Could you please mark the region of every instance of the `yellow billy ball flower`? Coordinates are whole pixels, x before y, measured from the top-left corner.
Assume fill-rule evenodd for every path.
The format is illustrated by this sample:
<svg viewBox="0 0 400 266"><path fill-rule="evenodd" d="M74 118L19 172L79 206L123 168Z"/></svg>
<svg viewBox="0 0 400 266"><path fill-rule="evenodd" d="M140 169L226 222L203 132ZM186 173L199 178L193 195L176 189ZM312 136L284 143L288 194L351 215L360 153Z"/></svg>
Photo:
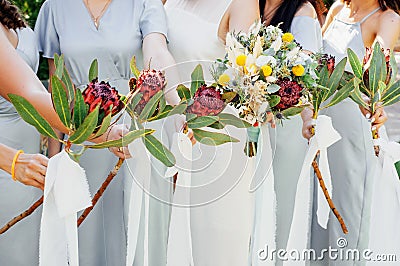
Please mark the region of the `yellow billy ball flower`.
<svg viewBox="0 0 400 266"><path fill-rule="evenodd" d="M284 42L288 42L288 43L293 41L294 40L294 36L290 33L284 33L282 36L282 41Z"/></svg>
<svg viewBox="0 0 400 266"><path fill-rule="evenodd" d="M236 60L236 64L239 66L245 66L246 64L247 56L244 54L240 54L242 55L237 56Z"/></svg>
<svg viewBox="0 0 400 266"><path fill-rule="evenodd" d="M299 65L294 66L292 69L293 74L296 76L302 76L304 74L305 70L303 66L299 64Z"/></svg>
<svg viewBox="0 0 400 266"><path fill-rule="evenodd" d="M219 77L218 82L219 84L225 86L229 83L230 80L230 76L226 74L223 74Z"/></svg>
<svg viewBox="0 0 400 266"><path fill-rule="evenodd" d="M264 76L267 77L271 75L272 73L272 69L269 65L265 65L261 67L261 69L263 73Z"/></svg>

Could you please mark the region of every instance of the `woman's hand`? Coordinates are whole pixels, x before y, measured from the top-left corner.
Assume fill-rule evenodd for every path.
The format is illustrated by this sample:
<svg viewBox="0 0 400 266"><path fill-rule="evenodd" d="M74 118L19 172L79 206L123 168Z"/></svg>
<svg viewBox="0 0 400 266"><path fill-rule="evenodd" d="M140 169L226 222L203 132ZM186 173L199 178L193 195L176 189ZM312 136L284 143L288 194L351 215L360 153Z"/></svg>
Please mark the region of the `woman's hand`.
<svg viewBox="0 0 400 266"><path fill-rule="evenodd" d="M15 164L15 176L16 180L24 184L24 185L33 186L38 188L44 190L45 177L48 163L48 158L40 154L20 154Z"/></svg>
<svg viewBox="0 0 400 266"><path fill-rule="evenodd" d="M309 108L306 108L302 111L301 116L303 121L302 132L303 137L307 139L308 141L313 135L313 127L315 126L315 122L313 119L313 110Z"/></svg>
<svg viewBox="0 0 400 266"><path fill-rule="evenodd" d="M112 126L111 126L106 136L106 141L115 140L119 139L126 135L129 131L128 125L124 124L120 124ZM131 155L127 146L123 147L112 147L108 149L118 157L122 159L126 159L131 158Z"/></svg>
<svg viewBox="0 0 400 266"><path fill-rule="evenodd" d="M360 106L360 109L363 115L368 119L370 119L372 126L371 130L373 131L376 130L380 130L378 129L384 125L384 124L388 119L387 115L383 107L382 106L378 106L375 112L371 117L371 115L370 111Z"/></svg>

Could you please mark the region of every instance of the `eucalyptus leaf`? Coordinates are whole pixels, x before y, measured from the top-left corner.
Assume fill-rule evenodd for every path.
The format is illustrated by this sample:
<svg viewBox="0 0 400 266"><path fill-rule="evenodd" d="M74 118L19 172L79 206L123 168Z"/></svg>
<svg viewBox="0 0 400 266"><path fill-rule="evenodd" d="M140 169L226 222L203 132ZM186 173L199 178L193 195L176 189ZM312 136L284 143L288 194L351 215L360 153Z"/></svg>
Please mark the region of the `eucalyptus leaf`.
<svg viewBox="0 0 400 266"><path fill-rule="evenodd" d="M196 67L192 73L191 76L191 85L190 92L192 97L194 96L197 90L201 85L205 84L204 77L203 69L201 65L200 64L196 66Z"/></svg>
<svg viewBox="0 0 400 266"><path fill-rule="evenodd" d="M188 127L192 129L196 129L206 127L218 121L218 117L214 116L202 116L200 117L196 117L196 118L191 120L188 122L187 123Z"/></svg>
<svg viewBox="0 0 400 266"><path fill-rule="evenodd" d="M231 142L239 142L239 140L232 137L228 135L220 133L206 131L199 129L193 129L193 133L196 140L203 144L212 146L216 146Z"/></svg>
<svg viewBox="0 0 400 266"><path fill-rule="evenodd" d="M186 101L183 101L177 105L170 111L169 115L171 116L177 114L183 114L186 110L188 106Z"/></svg>
<svg viewBox="0 0 400 266"><path fill-rule="evenodd" d="M348 47L347 51L349 62L352 68L354 74L357 78L362 79L363 77L363 69L362 64L355 52L349 48Z"/></svg>
<svg viewBox="0 0 400 266"><path fill-rule="evenodd" d="M276 84L272 84L267 87L267 92L271 94L278 92L280 90L280 86Z"/></svg>
<svg viewBox="0 0 400 266"><path fill-rule="evenodd" d="M74 128L76 129L80 127L84 120L87 115L87 109L84 99L80 90L78 88L76 91L74 109L73 116L74 124Z"/></svg>
<svg viewBox="0 0 400 266"><path fill-rule="evenodd" d="M271 108L272 108L278 105L281 100L281 97L278 95L272 95L270 96L269 97L268 102Z"/></svg>
<svg viewBox="0 0 400 266"><path fill-rule="evenodd" d="M54 139L58 139L56 134L50 125L39 113L33 106L33 105L26 100L26 99L21 96L13 94L7 94L10 100L21 117L24 121L33 126L43 135Z"/></svg>
<svg viewBox="0 0 400 266"><path fill-rule="evenodd" d="M161 162L168 167L171 167L175 165L176 161L174 156L158 139L151 135L147 135L143 137L143 139L144 143L148 151L157 159Z"/></svg>
<svg viewBox="0 0 400 266"><path fill-rule="evenodd" d="M285 118L289 118L296 115L300 114L304 109L304 107L300 107L294 106L296 107L291 107L282 111L281 113Z"/></svg>
<svg viewBox="0 0 400 266"><path fill-rule="evenodd" d="M207 127L209 127L214 129L218 129L219 130L224 128L225 126L226 125L222 123L218 121L214 123Z"/></svg>
<svg viewBox="0 0 400 266"><path fill-rule="evenodd" d="M217 116L219 117L219 122L224 125L230 125L234 126L238 128L247 128L252 126L251 124L243 120L232 114L225 113L221 113Z"/></svg>
<svg viewBox="0 0 400 266"><path fill-rule="evenodd" d="M68 99L67 94L62 83L57 76L53 75L51 78L51 86L52 90L51 94L55 110L61 121L69 130L71 127L71 113L69 107Z"/></svg>
<svg viewBox="0 0 400 266"><path fill-rule="evenodd" d="M188 88L182 84L181 84L177 87L177 91L179 96L181 100L186 100L191 98L191 94L189 88Z"/></svg>
<svg viewBox="0 0 400 266"><path fill-rule="evenodd" d="M93 149L101 149L113 147L124 147L128 145L135 140L149 134L151 134L155 132L155 130L151 129L137 129L139 130L134 130L129 132L123 137L117 140L112 140L92 145L86 145L85 147Z"/></svg>
<svg viewBox="0 0 400 266"><path fill-rule="evenodd" d="M89 115L85 118L83 122L77 130L69 137L69 141L75 144L79 144L83 142L88 139L93 132L97 126L99 113L99 106L97 106L93 112L89 113Z"/></svg>
<svg viewBox="0 0 400 266"><path fill-rule="evenodd" d="M97 78L98 78L98 60L96 59L94 60L93 60L89 69L89 76L88 74L89 82L90 82Z"/></svg>

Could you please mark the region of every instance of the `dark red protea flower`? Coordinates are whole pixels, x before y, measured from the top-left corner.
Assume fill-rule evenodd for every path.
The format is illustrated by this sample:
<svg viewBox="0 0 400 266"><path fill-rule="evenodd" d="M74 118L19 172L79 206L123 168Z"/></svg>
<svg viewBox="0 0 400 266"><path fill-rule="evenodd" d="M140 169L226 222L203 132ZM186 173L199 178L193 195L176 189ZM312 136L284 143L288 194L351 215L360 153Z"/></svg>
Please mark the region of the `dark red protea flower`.
<svg viewBox="0 0 400 266"><path fill-rule="evenodd" d="M100 105L100 111L103 117L107 116L110 112L110 106L112 115L116 114L123 109L124 105L118 92L118 91L107 82L101 81L99 83L97 78L88 84L86 89L82 93L85 103L89 105L89 112L93 112L97 105Z"/></svg>
<svg viewBox="0 0 400 266"><path fill-rule="evenodd" d="M319 62L318 63L323 66L326 65L330 74L334 71L335 65L335 57L331 55L327 54L323 54L319 60Z"/></svg>
<svg viewBox="0 0 400 266"><path fill-rule="evenodd" d="M208 87L205 85L201 85L196 92L193 99L194 100L193 104L188 107L187 112L200 116L217 115L222 112L225 107L225 103L222 99L221 93L217 89L217 88L212 86Z"/></svg>
<svg viewBox="0 0 400 266"><path fill-rule="evenodd" d="M281 111L287 109L296 105L299 103L299 100L302 95L302 91L303 89L297 82L289 80L290 79L282 79L284 80L279 80L277 83L280 87L279 91L275 94L281 97L279 104L275 107Z"/></svg>
<svg viewBox="0 0 400 266"><path fill-rule="evenodd" d="M131 78L129 84L131 90L138 90L142 94L142 98L135 108L135 111L140 114L145 106L154 95L158 92L162 90L166 87L166 81L164 73L160 71L154 70L143 70L140 74L137 80L135 78Z"/></svg>

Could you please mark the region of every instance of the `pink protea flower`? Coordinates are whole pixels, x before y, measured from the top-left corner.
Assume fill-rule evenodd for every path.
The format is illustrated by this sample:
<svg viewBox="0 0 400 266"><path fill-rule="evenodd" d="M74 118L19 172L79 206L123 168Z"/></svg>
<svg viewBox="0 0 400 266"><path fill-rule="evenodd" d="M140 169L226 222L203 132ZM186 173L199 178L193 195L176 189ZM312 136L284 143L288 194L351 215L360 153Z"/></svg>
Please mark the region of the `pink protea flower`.
<svg viewBox="0 0 400 266"><path fill-rule="evenodd" d="M187 112L200 116L217 115L222 112L225 107L225 103L222 99L221 93L213 86L207 87L206 85L202 85L196 92L193 100L194 100L193 104L188 107Z"/></svg>
<svg viewBox="0 0 400 266"><path fill-rule="evenodd" d="M137 105L135 109L136 113L141 113L141 112L145 106L154 95L158 92L162 90L166 87L166 81L164 73L160 71L154 70L143 70L140 74L137 80L135 78L131 78L129 84L131 90L138 90L143 95L140 101Z"/></svg>
<svg viewBox="0 0 400 266"><path fill-rule="evenodd" d="M107 82L101 81L99 83L97 78L88 84L86 89L82 93L85 103L89 105L89 112L93 112L100 103L100 112L105 112L103 117L107 116L110 112L110 106L112 115L116 114L123 109L124 105L118 92L118 91Z"/></svg>
<svg viewBox="0 0 400 266"><path fill-rule="evenodd" d="M275 94L281 97L281 99L279 103L276 107L277 109L282 110L281 111L297 105L299 102L300 96L301 98L303 88L296 82L288 79L282 79L284 80L279 80L277 83L280 87L279 91Z"/></svg>

